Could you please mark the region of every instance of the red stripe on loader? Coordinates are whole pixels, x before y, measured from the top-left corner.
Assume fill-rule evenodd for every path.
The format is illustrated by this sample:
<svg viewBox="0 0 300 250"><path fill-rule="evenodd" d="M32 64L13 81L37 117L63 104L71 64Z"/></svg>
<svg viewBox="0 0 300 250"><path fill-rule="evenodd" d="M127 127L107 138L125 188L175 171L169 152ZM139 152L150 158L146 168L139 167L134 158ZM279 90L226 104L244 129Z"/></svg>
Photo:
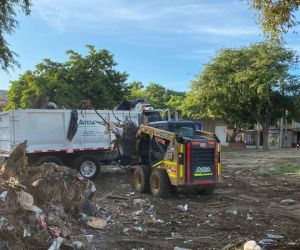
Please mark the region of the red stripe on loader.
<svg viewBox="0 0 300 250"><path fill-rule="evenodd" d="M190 164L191 160L191 151L190 153L191 149L191 145L189 142L187 145L187 172L188 184L190 184L190 176L191 172L190 174L191 168L190 170L191 166Z"/></svg>

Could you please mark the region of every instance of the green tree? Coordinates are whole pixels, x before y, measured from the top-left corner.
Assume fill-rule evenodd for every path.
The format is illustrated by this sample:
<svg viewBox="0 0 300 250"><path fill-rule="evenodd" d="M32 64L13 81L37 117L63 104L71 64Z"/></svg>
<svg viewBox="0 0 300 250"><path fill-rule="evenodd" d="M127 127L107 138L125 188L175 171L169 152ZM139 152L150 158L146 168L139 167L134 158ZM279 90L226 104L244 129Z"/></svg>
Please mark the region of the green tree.
<svg viewBox="0 0 300 250"><path fill-rule="evenodd" d="M146 96L148 100L154 108L166 108L166 103L168 100L167 91L166 93L166 88L159 84L157 84L152 82L150 83L149 83L145 90L146 94Z"/></svg>
<svg viewBox="0 0 300 250"><path fill-rule="evenodd" d="M97 51L93 46L88 45L88 55L83 56L72 50L66 51L69 57L68 61L62 63L54 62L49 59L44 59L40 64L36 65L35 70L26 72L17 80L12 82L9 92L9 103L6 109L25 108L30 108L38 95L42 93L46 94L52 102L54 102L59 106L67 108L78 108L82 100L89 99L95 108L112 108L124 98L126 87L127 73L115 70L116 63L111 53L106 50L101 50Z"/></svg>
<svg viewBox="0 0 300 250"><path fill-rule="evenodd" d="M141 82L135 81L128 85L127 94L127 99L130 101L142 98L147 99L154 108L167 109L171 109L172 111L179 110L181 104L183 99L184 99L185 93L167 89L161 85L153 82L149 83L145 89L144 85Z"/></svg>
<svg viewBox="0 0 300 250"><path fill-rule="evenodd" d="M272 38L276 40L281 40L282 34L287 33L289 29L297 25L298 23L294 14L298 9L300 4L300 0L248 0L254 10L258 11L258 17L263 31L267 36Z"/></svg>
<svg viewBox="0 0 300 250"><path fill-rule="evenodd" d="M298 60L294 51L285 48L279 45L271 45L267 43L259 43L247 47L243 47L239 49L223 49L205 67L203 72L197 76L197 79L192 82L191 89L184 103L184 114L195 117L204 115L213 116L222 116L230 126L240 126L253 120L262 126L263 132L263 146L266 150L268 146L268 133L270 124L285 115L286 109L293 113L293 95L298 92L300 88L298 79L294 76L290 74L290 68L297 64Z"/></svg>
<svg viewBox="0 0 300 250"><path fill-rule="evenodd" d="M16 19L16 9L20 8L27 16L30 12L30 0L2 0L0 4L0 65L1 69L6 70L11 67L18 64L15 58L17 54L11 50L5 38L5 34L12 34L18 25L18 21Z"/></svg>
<svg viewBox="0 0 300 250"><path fill-rule="evenodd" d="M129 99L127 100L132 101L138 99L147 99L146 93L143 85L142 82L137 81L133 81L133 82L129 84L127 88L127 92L126 99Z"/></svg>

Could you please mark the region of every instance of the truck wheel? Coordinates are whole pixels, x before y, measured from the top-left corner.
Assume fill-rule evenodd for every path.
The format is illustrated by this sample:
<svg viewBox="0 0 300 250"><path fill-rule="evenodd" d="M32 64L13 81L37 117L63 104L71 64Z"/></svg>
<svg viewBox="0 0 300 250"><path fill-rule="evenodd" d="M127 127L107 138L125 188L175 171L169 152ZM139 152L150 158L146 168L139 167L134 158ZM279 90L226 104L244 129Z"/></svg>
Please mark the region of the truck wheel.
<svg viewBox="0 0 300 250"><path fill-rule="evenodd" d="M81 156L75 160L75 166L82 176L84 177L92 180L93 179L98 175L100 169L100 165L98 160L97 157L90 155L83 155Z"/></svg>
<svg viewBox="0 0 300 250"><path fill-rule="evenodd" d="M202 195L207 196L213 194L214 191L216 187L216 184L210 184L212 185L208 185L204 187L200 187L198 191L199 194Z"/></svg>
<svg viewBox="0 0 300 250"><path fill-rule="evenodd" d="M153 171L152 172L150 176L150 186L151 192L154 196L159 197L166 197L170 196L171 192L171 186L170 182L169 177L167 174L166 170L162 169L157 169Z"/></svg>
<svg viewBox="0 0 300 250"><path fill-rule="evenodd" d="M36 162L34 165L41 165L45 163L56 163L54 164L62 166L64 165L63 163L58 157L54 156L46 156L42 157L37 161Z"/></svg>
<svg viewBox="0 0 300 250"><path fill-rule="evenodd" d="M134 185L136 190L140 193L149 193L150 191L150 186L149 182L150 178L150 168L146 166L137 166L134 172Z"/></svg>

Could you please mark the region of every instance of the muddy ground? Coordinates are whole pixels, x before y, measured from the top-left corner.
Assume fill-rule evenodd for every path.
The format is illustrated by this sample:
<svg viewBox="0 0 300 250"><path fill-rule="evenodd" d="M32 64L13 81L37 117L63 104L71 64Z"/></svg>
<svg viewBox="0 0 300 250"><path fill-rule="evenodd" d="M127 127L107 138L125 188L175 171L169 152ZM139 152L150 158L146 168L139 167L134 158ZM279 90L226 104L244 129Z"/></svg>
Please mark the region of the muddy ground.
<svg viewBox="0 0 300 250"><path fill-rule="evenodd" d="M262 151L258 151L254 149L242 149L244 150L226 151L222 153L223 173L222 182L213 195L206 197L188 194L174 194L171 198L165 199L154 198L150 195L142 195L135 192L132 182L132 172L121 170L117 167L105 167L102 175L95 180L97 187L96 202L101 208L105 217L111 218L106 228L99 231L89 231L94 235L94 239L97 249L172 249L176 246L189 249L240 249L238 245L250 240L259 242L265 238L264 242L270 245L259 244L267 249L300 249L300 174L280 174L268 173L268 170L275 166L288 164L292 166L300 165L300 152L294 149ZM294 204L284 204L280 202L285 199L294 199ZM179 210L178 205L188 205L186 212ZM271 234L268 239L267 234Z"/></svg>

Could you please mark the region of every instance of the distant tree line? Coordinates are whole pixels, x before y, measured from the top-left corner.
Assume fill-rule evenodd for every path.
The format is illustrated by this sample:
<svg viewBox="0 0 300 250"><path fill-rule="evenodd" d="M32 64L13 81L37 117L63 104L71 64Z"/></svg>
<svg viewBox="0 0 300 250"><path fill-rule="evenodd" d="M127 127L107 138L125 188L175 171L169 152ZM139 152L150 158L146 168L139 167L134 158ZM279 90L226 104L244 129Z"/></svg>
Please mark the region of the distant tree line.
<svg viewBox="0 0 300 250"><path fill-rule="evenodd" d="M251 124L257 124L261 126L263 131L263 146L266 150L268 146L268 133L270 125L277 121L281 117L290 117L296 119L300 119L300 100L299 95L300 89L299 76L292 74L298 65L298 59L296 52L279 44L266 42L255 44L237 49L222 49L217 54L210 62L205 65L204 69L191 84L191 88L186 97L181 108L185 116L192 118L200 118L204 116L215 117L223 117L229 127L233 128L235 132L242 131Z"/></svg>
<svg viewBox="0 0 300 250"><path fill-rule="evenodd" d="M151 103L153 107L165 109L167 108L174 109L180 105L186 93L167 89L161 85L156 83L149 83L145 88L141 82L127 83L128 74L125 72L121 72L115 69L117 64L114 59L112 54L106 50L96 50L92 45L87 45L88 51L88 55L84 56L72 50L67 51L68 60L64 62L55 62L49 59L45 59L40 63L36 65L34 70L30 70L21 75L18 80L12 81L8 94L9 98L9 102L5 109L32 108L36 99L42 94L48 97L50 101L56 103L59 107L68 108L79 108L83 100L89 100L94 108L100 109L113 108L119 103L124 100L131 101L142 98L147 99Z"/></svg>

